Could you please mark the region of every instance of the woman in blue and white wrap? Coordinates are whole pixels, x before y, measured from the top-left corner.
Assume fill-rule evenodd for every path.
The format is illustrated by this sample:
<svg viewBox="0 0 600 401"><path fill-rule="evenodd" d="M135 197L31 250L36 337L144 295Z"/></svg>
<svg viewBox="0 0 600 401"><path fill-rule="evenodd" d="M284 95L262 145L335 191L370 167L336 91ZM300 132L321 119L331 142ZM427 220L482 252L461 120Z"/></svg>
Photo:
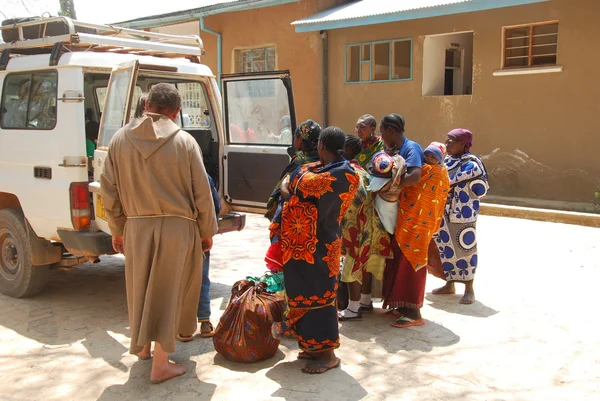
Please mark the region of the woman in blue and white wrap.
<svg viewBox="0 0 600 401"><path fill-rule="evenodd" d="M451 187L444 214L444 218L440 230L434 237L440 253L442 265L447 285L433 291L434 294L455 294L455 282L465 283L465 292L463 297L460 301L461 304L472 304L475 300L473 285L478 263L476 224L480 206L480 201L487 193L489 189L487 172L483 163L478 157L469 152L472 145L472 134L469 130L458 128L447 133L446 144L447 155L444 162L448 170Z"/></svg>

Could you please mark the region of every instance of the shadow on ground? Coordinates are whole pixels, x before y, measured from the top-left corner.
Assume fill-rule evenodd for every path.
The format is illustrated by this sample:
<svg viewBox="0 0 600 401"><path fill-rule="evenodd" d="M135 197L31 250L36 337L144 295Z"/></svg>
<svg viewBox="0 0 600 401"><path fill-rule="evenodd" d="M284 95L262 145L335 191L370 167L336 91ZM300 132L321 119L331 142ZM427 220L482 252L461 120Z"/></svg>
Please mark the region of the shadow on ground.
<svg viewBox="0 0 600 401"><path fill-rule="evenodd" d="M26 299L15 299L0 294L0 324L20 335L40 343L42 348L56 351L79 342L85 347L90 357L104 360L110 366L123 372L127 372L127 367L121 360L128 353L129 333L125 287L124 268L124 259L106 258L110 262L97 265L86 264L69 271L60 271L52 272L50 280L44 291L35 297ZM177 354L188 357L215 351L210 338L188 344L177 343ZM214 282L211 285L211 299L222 298L222 310L226 305L230 296L231 286Z"/></svg>
<svg viewBox="0 0 600 401"><path fill-rule="evenodd" d="M266 377L279 384L281 387L270 396L275 397L279 397L292 400L312 400L316 399L325 400L336 400L357 401L362 399L368 395L367 391L351 376L343 370L343 361L340 368L333 369L323 374L317 375L311 375L302 373L301 368L306 365L306 361L296 360L298 361L280 363L266 373ZM331 385L335 382L335 386Z"/></svg>
<svg viewBox="0 0 600 401"><path fill-rule="evenodd" d="M448 347L458 343L460 341L460 337L447 328L435 322L425 319L426 322L424 326L404 328L395 328L391 326L393 319L383 317L383 312L377 311L370 313L364 313L362 320L349 321L341 322L340 333L349 338L358 342L369 342L373 341L381 346L390 354L394 354L400 351L412 351L429 352L438 347ZM368 330L363 330L365 325L371 328Z"/></svg>
<svg viewBox="0 0 600 401"><path fill-rule="evenodd" d="M462 294L444 295L435 295L430 293L426 295L426 300L430 302L429 306L436 309L445 311L449 313L481 318L487 318L495 315L500 312L485 305L481 302L477 300L472 305L463 305L459 303L460 299L462 298Z"/></svg>
<svg viewBox="0 0 600 401"><path fill-rule="evenodd" d="M106 388L98 399L102 401L125 400L158 399L165 397L166 393L175 395L167 399L192 400L210 400L214 394L216 389L216 385L200 381L197 376L196 369L196 362L190 361L182 362L189 370L184 376L172 379L159 385L152 385L150 379L151 361L137 361L131 368L128 381L121 385L114 385Z"/></svg>
<svg viewBox="0 0 600 401"><path fill-rule="evenodd" d="M285 354L279 348L277 352L273 357L266 360L252 363L245 363L230 361L225 358L220 354L216 353L214 359L214 365L220 366L229 370L239 372L255 373L261 370L266 369L272 367L281 361L285 359Z"/></svg>

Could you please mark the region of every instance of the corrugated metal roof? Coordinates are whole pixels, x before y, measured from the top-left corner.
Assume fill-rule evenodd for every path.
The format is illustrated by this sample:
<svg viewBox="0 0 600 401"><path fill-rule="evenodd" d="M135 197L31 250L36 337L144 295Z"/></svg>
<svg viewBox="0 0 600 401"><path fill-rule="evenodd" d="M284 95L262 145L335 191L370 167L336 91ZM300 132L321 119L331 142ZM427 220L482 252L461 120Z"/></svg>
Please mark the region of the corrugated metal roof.
<svg viewBox="0 0 600 401"><path fill-rule="evenodd" d="M362 0L320 12L312 16L293 22L292 25L298 25L328 22L368 17L402 12L459 3L471 2L473 0L397 0L393 1L387 0Z"/></svg>
<svg viewBox="0 0 600 401"><path fill-rule="evenodd" d="M305 32L344 28L418 19L479 11L530 4L551 1L549 0L360 0L320 12L312 16L293 22L296 28L296 32Z"/></svg>
<svg viewBox="0 0 600 401"><path fill-rule="evenodd" d="M233 3L251 3L253 0L178 0L176 4L177 10L174 12L174 3L164 2L150 2L148 6L144 6L143 9L145 16L120 22L118 24L157 18L172 16L182 14L186 14L201 11L205 9L212 9L216 7L223 6ZM138 9L137 15L140 16L140 10Z"/></svg>

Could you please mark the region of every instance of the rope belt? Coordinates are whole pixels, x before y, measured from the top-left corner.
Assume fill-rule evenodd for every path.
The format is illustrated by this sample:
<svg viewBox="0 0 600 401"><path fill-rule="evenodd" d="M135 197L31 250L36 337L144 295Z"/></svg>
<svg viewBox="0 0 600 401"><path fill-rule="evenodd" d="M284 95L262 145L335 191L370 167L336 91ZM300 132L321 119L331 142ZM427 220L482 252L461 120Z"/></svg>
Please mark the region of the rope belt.
<svg viewBox="0 0 600 401"><path fill-rule="evenodd" d="M195 222L197 222L197 220L189 217L177 215L167 214L159 214L161 215L157 215L137 216L127 216L127 219L142 219L157 218L172 217L184 219Z"/></svg>

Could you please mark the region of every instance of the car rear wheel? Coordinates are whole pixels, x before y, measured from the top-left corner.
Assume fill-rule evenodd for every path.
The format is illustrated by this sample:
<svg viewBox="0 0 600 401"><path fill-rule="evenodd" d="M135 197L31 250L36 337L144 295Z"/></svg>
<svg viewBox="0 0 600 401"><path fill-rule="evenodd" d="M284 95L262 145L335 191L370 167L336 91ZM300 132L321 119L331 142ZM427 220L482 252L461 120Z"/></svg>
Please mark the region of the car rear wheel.
<svg viewBox="0 0 600 401"><path fill-rule="evenodd" d="M43 289L47 282L49 274L49 266L32 266L31 261L31 253L27 236L24 218L20 210L14 209L4 209L0 211L0 292L10 296L20 298L34 295L38 293Z"/></svg>

